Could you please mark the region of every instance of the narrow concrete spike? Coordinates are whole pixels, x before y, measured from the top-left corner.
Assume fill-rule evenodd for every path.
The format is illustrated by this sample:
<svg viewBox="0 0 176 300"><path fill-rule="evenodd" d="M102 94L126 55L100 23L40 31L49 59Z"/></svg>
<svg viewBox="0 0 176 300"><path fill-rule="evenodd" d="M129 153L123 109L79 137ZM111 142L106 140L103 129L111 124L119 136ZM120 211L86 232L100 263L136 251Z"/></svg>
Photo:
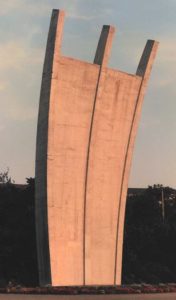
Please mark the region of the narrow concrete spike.
<svg viewBox="0 0 176 300"><path fill-rule="evenodd" d="M159 43L156 41L152 40L148 40L145 47L139 63L136 73L136 75L143 77L149 76L150 74L151 69L156 55Z"/></svg>
<svg viewBox="0 0 176 300"><path fill-rule="evenodd" d="M111 50L112 46L113 37L115 32L115 28L111 26L107 25L104 25L102 29L102 30L98 44L95 56L94 63L102 66L107 66Z"/></svg>

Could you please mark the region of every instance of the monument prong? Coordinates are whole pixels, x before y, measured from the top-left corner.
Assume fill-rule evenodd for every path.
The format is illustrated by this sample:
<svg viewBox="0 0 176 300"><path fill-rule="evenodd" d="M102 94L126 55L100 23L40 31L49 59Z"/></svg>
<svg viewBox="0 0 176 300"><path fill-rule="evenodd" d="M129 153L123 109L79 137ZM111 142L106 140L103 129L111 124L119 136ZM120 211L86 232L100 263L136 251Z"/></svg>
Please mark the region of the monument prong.
<svg viewBox="0 0 176 300"><path fill-rule="evenodd" d="M63 10L58 10L54 9L52 13L52 16L56 23L55 22L56 30L56 36L55 40L54 49L53 53L54 53L53 64L52 77L57 76L58 68L58 62L59 58L61 55L61 49L62 43L63 29L64 25L65 13ZM53 22L54 24L54 21ZM52 22L51 23L52 25Z"/></svg>
<svg viewBox="0 0 176 300"><path fill-rule="evenodd" d="M102 29L98 44L94 60L94 64L97 64L106 67L108 63L112 46L113 39L115 32L115 28L112 26L108 25L104 25Z"/></svg>
<svg viewBox="0 0 176 300"><path fill-rule="evenodd" d="M143 53L140 60L136 73L137 76L145 77L150 75L151 69L156 55L159 43L156 41L152 40L148 40L143 51Z"/></svg>

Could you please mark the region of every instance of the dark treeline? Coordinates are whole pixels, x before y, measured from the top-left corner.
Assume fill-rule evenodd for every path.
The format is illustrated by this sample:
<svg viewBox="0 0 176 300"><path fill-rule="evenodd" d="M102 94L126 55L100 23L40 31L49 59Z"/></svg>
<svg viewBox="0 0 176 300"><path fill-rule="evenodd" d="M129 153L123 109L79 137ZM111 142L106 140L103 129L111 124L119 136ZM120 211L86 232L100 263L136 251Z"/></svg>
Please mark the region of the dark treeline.
<svg viewBox="0 0 176 300"><path fill-rule="evenodd" d="M34 179L28 177L26 187L12 184L7 172L3 173L0 173L0 286L15 285L34 286L38 284L37 264L36 247L35 232L34 197Z"/></svg>
<svg viewBox="0 0 176 300"><path fill-rule="evenodd" d="M128 196L127 203L125 229L124 247L123 268L123 283L144 283L176 282L176 194L174 189L158 185L148 188L141 193ZM0 173L0 286L12 285L33 286L38 286L37 260L35 232L34 189L34 179L28 177L26 186L14 185L8 175L8 172ZM165 206L162 206L162 191L163 189L164 202Z"/></svg>
<svg viewBox="0 0 176 300"><path fill-rule="evenodd" d="M160 185L155 185L145 190L142 194L130 196L127 200L126 216L124 240L123 272L123 283L161 283L176 282L176 191L168 187L163 187Z"/></svg>

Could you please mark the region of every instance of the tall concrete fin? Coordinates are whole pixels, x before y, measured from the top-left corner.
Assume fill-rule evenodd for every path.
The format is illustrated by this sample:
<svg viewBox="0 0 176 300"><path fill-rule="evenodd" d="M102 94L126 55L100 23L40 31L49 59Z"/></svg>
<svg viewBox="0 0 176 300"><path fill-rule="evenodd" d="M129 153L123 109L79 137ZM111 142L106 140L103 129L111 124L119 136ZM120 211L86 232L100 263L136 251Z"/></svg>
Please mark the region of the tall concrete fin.
<svg viewBox="0 0 176 300"><path fill-rule="evenodd" d="M64 12L59 10L53 10L51 18L50 27L49 31L44 64L41 88L38 121L37 135L36 150L36 169L35 173L36 183L36 190L35 194L36 204L36 225L37 245L38 257L39 277L40 285L42 286L51 283L50 258L48 239L48 226L47 203L47 157L48 135L48 124L50 104L50 95L52 83L52 76L56 73L57 69L56 62L57 58L60 54L60 49L64 16Z"/></svg>
<svg viewBox="0 0 176 300"><path fill-rule="evenodd" d="M100 66L99 71L98 79L97 81L95 95L93 103L92 113L90 126L88 143L87 152L86 166L85 181L84 205L84 209L83 240L83 284L89 284L89 277L90 269L89 265L93 262L93 257L87 260L90 251L89 246L89 241L88 243L90 233L89 230L89 225L87 229L88 222L87 217L88 208L87 207L87 201L88 193L89 179L90 164L92 145L92 138L94 131L94 120L96 113L96 108L97 100L101 98L101 94L104 82L104 74L103 70L107 67L109 57L112 45L113 38L115 31L114 27L108 25L104 25L100 36L95 56L94 60L94 64ZM97 264L99 265L102 261L98 261ZM90 238L93 238L92 233ZM97 279L95 277L95 282Z"/></svg>
<svg viewBox="0 0 176 300"><path fill-rule="evenodd" d="M121 184L119 201L117 223L116 244L115 267L115 277L114 284L121 284L122 262L123 246L124 224L125 217L126 199L127 190L132 158L132 156L137 129L140 118L143 100L152 67L156 54L158 46L158 42L152 40L148 40L145 47L137 69L136 74L137 76L141 77L141 83L139 87L135 105L134 107L133 116L131 122L131 127L129 131L128 142L127 144L123 170Z"/></svg>
<svg viewBox="0 0 176 300"><path fill-rule="evenodd" d="M94 64L96 64L101 65L106 67L108 62L112 45L113 37L115 32L115 28L113 26L105 25L104 25L102 29L102 30L98 44L94 60Z"/></svg>

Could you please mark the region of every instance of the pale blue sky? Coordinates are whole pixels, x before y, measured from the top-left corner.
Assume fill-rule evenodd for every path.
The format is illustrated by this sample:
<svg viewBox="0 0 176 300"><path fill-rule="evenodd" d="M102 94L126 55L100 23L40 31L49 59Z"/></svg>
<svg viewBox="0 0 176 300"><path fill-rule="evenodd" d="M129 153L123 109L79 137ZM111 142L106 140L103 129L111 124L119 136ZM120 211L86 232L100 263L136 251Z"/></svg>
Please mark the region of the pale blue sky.
<svg viewBox="0 0 176 300"><path fill-rule="evenodd" d="M160 47L149 84L144 103L140 125L137 136L131 174L130 186L146 186L150 184L160 183L176 187L176 0L56 0L0 0L0 118L0 135L1 139L0 156L0 170L4 170L9 166L11 175L17 183L25 183L25 177L34 176L35 144L38 107L42 69L46 42L51 12L53 8L65 9L67 16L64 29L64 36L62 52L66 55L92 62L102 25L107 24L114 25L117 29L109 66L128 72L134 73L147 39L157 39L160 43Z"/></svg>

